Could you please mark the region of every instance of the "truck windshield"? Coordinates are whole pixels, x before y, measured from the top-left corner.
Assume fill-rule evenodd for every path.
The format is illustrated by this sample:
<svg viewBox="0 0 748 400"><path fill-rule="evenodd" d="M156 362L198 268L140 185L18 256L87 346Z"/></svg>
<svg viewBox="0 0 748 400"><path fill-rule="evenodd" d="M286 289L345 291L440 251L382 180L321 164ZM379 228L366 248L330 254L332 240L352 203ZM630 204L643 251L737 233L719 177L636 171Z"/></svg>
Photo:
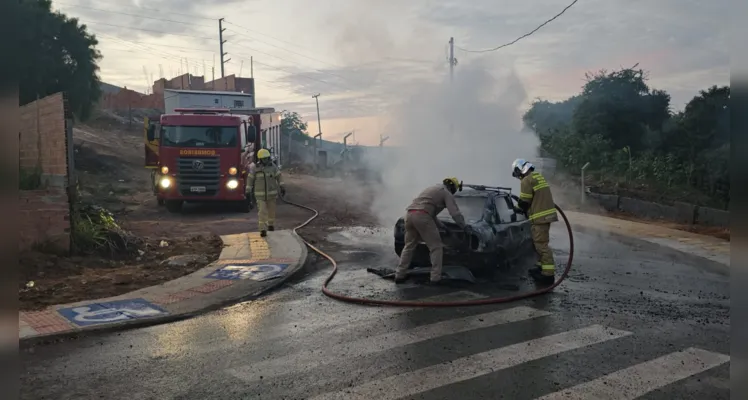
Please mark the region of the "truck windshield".
<svg viewBox="0 0 748 400"><path fill-rule="evenodd" d="M162 145L169 147L207 147L220 148L233 147L237 146L239 131L238 127L224 126L162 126Z"/></svg>

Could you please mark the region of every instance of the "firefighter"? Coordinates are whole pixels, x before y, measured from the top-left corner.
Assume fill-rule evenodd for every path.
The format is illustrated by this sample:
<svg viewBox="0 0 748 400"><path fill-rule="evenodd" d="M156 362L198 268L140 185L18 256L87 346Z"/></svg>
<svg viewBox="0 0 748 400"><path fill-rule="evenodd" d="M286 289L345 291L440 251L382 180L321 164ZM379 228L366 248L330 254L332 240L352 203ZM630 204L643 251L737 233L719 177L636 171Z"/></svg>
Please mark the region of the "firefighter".
<svg viewBox="0 0 748 400"><path fill-rule="evenodd" d="M536 282L544 284L552 284L555 280L555 263L552 251L549 246L549 234L551 223L558 221L555 205L549 184L541 174L535 171L534 165L523 159L516 159L512 165L512 176L519 179L521 183L518 205L531 221L531 233L534 246L538 259L535 267L530 270L530 274Z"/></svg>
<svg viewBox="0 0 748 400"><path fill-rule="evenodd" d="M401 283L405 280L407 270L411 262L413 253L419 242L424 241L430 252L431 269L430 280L432 284L440 284L442 272L443 246L438 226L443 226L435 217L446 208L456 223L462 228L466 227L465 220L458 207L453 196L457 190L462 190L461 184L455 177L444 179L442 183L427 188L417 196L406 210L404 247L401 253L400 261L395 274L395 283Z"/></svg>
<svg viewBox="0 0 748 400"><path fill-rule="evenodd" d="M257 163L251 165L248 180L250 188L250 193L253 193L258 209L258 223L261 236L263 237L267 236L267 231L274 231L274 226L276 215L276 201L279 191L281 196L285 196L285 189L280 170L272 162L270 152L264 148L257 151Z"/></svg>

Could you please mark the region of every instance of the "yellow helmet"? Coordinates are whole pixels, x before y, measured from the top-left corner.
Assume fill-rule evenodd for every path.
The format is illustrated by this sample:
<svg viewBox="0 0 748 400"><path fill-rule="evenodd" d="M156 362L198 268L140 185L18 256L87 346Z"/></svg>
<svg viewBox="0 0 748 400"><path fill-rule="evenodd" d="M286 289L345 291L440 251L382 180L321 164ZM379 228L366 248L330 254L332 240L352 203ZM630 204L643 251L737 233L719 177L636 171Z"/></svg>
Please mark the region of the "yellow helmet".
<svg viewBox="0 0 748 400"><path fill-rule="evenodd" d="M260 149L257 153L257 158L261 160L262 159L268 158L271 156L269 151L266 149Z"/></svg>
<svg viewBox="0 0 748 400"><path fill-rule="evenodd" d="M462 191L462 183L455 177L448 177L443 180L443 184L446 185L454 187L454 191Z"/></svg>

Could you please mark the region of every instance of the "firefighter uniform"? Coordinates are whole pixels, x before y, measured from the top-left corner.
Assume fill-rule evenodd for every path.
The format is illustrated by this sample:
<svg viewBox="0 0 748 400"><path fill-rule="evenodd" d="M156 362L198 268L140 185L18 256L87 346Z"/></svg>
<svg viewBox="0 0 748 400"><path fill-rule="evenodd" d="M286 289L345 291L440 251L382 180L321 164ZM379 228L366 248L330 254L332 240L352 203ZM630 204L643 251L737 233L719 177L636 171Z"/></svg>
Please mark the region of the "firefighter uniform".
<svg viewBox="0 0 748 400"><path fill-rule="evenodd" d="M531 223L531 228L532 238L538 259L537 267L540 267L540 274L544 277L553 277L555 274L555 263L552 251L549 246L549 233L551 223L558 221L555 205L549 184L541 174L532 170L521 178L521 183L519 199L523 202L530 204L526 211Z"/></svg>
<svg viewBox="0 0 748 400"><path fill-rule="evenodd" d="M276 202L279 192L284 193L283 181L279 168L270 162L270 153L265 149L261 149L258 153L258 163L251 165L248 177L248 181L256 202L258 210L258 227L262 236L266 236L268 230L273 232L276 216Z"/></svg>
<svg viewBox="0 0 748 400"><path fill-rule="evenodd" d="M442 271L443 245L436 218L439 213L446 208L454 220L461 228L465 228L465 220L456 203L453 194L460 185L456 178L446 178L444 183L429 187L419 194L406 209L404 247L401 253L401 257L395 273L395 282L405 280L407 270L412 260L413 252L421 241L425 242L430 252L431 269L430 278L431 282L435 283L441 280Z"/></svg>

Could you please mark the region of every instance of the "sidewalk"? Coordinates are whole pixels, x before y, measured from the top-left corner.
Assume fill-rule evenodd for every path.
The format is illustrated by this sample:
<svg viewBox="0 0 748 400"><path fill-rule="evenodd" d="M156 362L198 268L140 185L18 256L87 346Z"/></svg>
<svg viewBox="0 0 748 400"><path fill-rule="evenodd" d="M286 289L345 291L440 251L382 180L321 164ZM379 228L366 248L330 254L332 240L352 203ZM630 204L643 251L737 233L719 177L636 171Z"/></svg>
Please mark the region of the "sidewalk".
<svg viewBox="0 0 748 400"><path fill-rule="evenodd" d="M219 308L227 304L255 297L281 284L301 268L306 260L307 250L301 239L290 230L273 231L265 238L260 237L258 232L223 236L224 247L218 260L210 265L189 275L158 285L138 290L119 296L54 306L41 311L19 312L19 341L42 338L96 330L112 330L132 325L149 325L186 318L200 312Z"/></svg>
<svg viewBox="0 0 748 400"><path fill-rule="evenodd" d="M598 232L602 231L631 237L670 248L679 251L707 259L730 267L730 242L716 238L664 227L654 224L649 224L623 220L597 215L571 211L564 211L572 225L572 229L583 231L587 228Z"/></svg>

